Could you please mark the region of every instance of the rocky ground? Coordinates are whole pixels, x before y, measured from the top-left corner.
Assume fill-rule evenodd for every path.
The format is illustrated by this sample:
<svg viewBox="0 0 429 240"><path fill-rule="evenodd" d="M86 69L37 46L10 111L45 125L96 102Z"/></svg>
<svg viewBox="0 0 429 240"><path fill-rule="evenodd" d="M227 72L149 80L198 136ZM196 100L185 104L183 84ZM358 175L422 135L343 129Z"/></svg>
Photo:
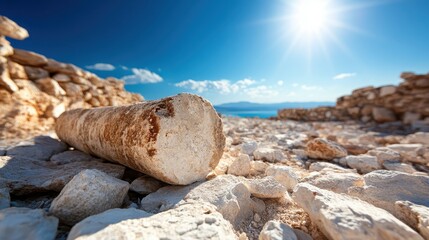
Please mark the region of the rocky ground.
<svg viewBox="0 0 429 240"><path fill-rule="evenodd" d="M308 123L223 117L226 146L220 163L205 181L185 186L172 186L118 164L114 164L73 149L51 136L39 136L15 145L1 147L0 166L1 185L0 204L0 236L8 236L2 239L116 239L124 237L131 239L150 238L165 239L300 239L429 239L429 133L423 132L410 133L413 129L404 129L389 125L373 128L353 123L336 122Z"/></svg>

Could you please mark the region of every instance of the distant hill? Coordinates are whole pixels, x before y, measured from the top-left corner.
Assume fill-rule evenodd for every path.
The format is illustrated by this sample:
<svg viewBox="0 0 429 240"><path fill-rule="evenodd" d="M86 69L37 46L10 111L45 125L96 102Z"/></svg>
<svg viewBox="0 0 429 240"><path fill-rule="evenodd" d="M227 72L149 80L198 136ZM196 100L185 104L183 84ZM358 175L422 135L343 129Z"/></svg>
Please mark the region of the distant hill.
<svg viewBox="0 0 429 240"><path fill-rule="evenodd" d="M257 103L242 101L243 102L226 103L214 106L218 111L276 111L280 109L289 108L311 108L323 106L334 106L336 102L293 102L271 103Z"/></svg>

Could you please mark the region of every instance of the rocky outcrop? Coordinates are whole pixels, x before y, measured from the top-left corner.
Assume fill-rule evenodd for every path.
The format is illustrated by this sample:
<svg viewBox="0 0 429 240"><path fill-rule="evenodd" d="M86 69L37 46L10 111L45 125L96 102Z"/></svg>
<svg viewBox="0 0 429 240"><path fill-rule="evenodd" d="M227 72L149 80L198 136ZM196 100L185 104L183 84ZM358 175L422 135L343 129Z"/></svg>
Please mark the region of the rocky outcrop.
<svg viewBox="0 0 429 240"><path fill-rule="evenodd" d="M89 108L103 106L117 106L143 101L141 95L128 93L124 88L124 82L114 78L101 79L96 75L71 64L58 62L37 53L20 49L14 49L4 37L9 37L21 40L28 37L28 32L6 17L0 15L0 139L14 140L12 138L26 138L52 129L56 118L64 111L76 108Z"/></svg>
<svg viewBox="0 0 429 240"><path fill-rule="evenodd" d="M118 162L131 168L140 171L165 182L178 185L185 185L204 179L217 165L222 155L225 142L221 120L210 103L198 96L189 94L180 94L178 95L160 100L126 106L97 108L88 110L78 109L65 112L58 118L55 129L58 136L61 140L80 150L114 162Z"/></svg>
<svg viewBox="0 0 429 240"><path fill-rule="evenodd" d="M415 73L403 72L400 77L405 80L397 86L392 85L377 87L366 87L354 90L351 95L341 97L337 99L336 107L322 107L310 109L283 109L278 111L278 117L281 119L286 119L302 121L334 121L357 120L365 122L374 121L378 123L401 121L405 124L418 124L423 121L429 126L429 74L423 75L413 74Z"/></svg>

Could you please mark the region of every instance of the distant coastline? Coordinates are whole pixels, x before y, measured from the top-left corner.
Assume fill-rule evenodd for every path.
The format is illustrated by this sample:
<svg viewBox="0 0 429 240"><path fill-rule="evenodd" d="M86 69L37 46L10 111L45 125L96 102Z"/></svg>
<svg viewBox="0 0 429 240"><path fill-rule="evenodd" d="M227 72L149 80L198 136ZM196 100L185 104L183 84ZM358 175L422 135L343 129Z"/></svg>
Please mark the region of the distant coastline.
<svg viewBox="0 0 429 240"><path fill-rule="evenodd" d="M263 103L241 102L237 102L233 103L227 103L214 106L217 111L221 114L227 116L237 117L252 118L256 117L263 118L267 118L276 116L279 109L290 108L311 108L323 106L334 106L336 102L293 102L271 103Z"/></svg>

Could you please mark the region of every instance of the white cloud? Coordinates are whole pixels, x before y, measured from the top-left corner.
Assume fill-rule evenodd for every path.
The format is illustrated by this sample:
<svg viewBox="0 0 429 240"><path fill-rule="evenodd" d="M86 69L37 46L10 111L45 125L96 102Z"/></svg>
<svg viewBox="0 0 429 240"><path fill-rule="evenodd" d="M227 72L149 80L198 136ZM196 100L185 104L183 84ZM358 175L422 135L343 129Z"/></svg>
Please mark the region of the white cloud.
<svg viewBox="0 0 429 240"><path fill-rule="evenodd" d="M277 84L280 86L281 86L285 83L281 80L280 80L276 82L278 83Z"/></svg>
<svg viewBox="0 0 429 240"><path fill-rule="evenodd" d="M121 65L120 68L121 66L122 70L128 70L130 69L126 66Z"/></svg>
<svg viewBox="0 0 429 240"><path fill-rule="evenodd" d="M312 85L307 85L303 84L302 86L301 84L301 89L305 90L306 91L322 90L322 88L318 86Z"/></svg>
<svg viewBox="0 0 429 240"><path fill-rule="evenodd" d="M190 79L185 81L180 82L175 84L176 87L186 88L188 89L195 90L200 93L208 91L213 90L221 94L236 93L240 90L244 89L253 84L257 82L251 79L247 79L240 80L232 84L229 80L224 79L220 80L206 80L198 81Z"/></svg>
<svg viewBox="0 0 429 240"><path fill-rule="evenodd" d="M356 73L340 73L333 77L334 80L343 79L349 78L353 77L357 75Z"/></svg>
<svg viewBox="0 0 429 240"><path fill-rule="evenodd" d="M252 98L271 98L278 95L280 93L276 91L265 85L261 85L256 87L244 89L244 90L248 96L249 95Z"/></svg>
<svg viewBox="0 0 429 240"><path fill-rule="evenodd" d="M122 80L124 80L126 84L130 84L149 83L155 83L162 82L163 78L157 74L146 69L131 68L133 75L129 75L122 77Z"/></svg>
<svg viewBox="0 0 429 240"><path fill-rule="evenodd" d="M297 83L293 83L292 86L294 87L298 87L300 85Z"/></svg>
<svg viewBox="0 0 429 240"><path fill-rule="evenodd" d="M97 63L93 65L86 66L87 69L102 71L110 71L115 70L115 66L111 65L113 64L103 63Z"/></svg>

